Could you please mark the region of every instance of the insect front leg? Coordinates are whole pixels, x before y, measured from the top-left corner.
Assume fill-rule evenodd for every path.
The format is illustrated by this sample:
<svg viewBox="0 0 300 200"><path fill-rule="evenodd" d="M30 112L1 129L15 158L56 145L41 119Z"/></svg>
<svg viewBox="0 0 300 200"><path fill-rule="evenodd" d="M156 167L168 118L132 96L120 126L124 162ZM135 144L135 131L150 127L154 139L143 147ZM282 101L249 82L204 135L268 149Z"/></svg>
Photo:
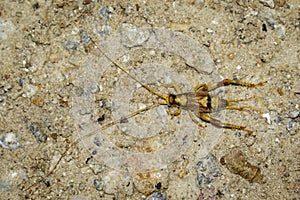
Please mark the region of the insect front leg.
<svg viewBox="0 0 300 200"><path fill-rule="evenodd" d="M208 115L204 113L200 113L200 116L199 114L200 119L204 121L212 124L217 127L232 129L240 130L245 131L250 135L254 134L253 133L253 131L249 130L244 126L236 125L228 123L221 122L220 120L212 118Z"/></svg>
<svg viewBox="0 0 300 200"><path fill-rule="evenodd" d="M169 108L168 106L168 111L171 117L172 120L175 116L177 116L181 114L181 109L182 111L181 107L177 106L170 106Z"/></svg>
<svg viewBox="0 0 300 200"><path fill-rule="evenodd" d="M182 92L180 88L177 84L173 83L169 83L171 84L161 84L165 87L174 88L174 89L178 95L179 94L182 93Z"/></svg>

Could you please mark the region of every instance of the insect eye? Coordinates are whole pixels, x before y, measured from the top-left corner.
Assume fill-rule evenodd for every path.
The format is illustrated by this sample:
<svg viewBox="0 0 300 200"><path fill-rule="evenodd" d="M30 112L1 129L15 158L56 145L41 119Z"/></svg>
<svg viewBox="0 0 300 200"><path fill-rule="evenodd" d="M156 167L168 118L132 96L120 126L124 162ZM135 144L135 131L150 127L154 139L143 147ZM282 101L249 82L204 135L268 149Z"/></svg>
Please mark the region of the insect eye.
<svg viewBox="0 0 300 200"><path fill-rule="evenodd" d="M170 94L169 97L169 102L170 104L174 104L175 103L176 95L172 94Z"/></svg>

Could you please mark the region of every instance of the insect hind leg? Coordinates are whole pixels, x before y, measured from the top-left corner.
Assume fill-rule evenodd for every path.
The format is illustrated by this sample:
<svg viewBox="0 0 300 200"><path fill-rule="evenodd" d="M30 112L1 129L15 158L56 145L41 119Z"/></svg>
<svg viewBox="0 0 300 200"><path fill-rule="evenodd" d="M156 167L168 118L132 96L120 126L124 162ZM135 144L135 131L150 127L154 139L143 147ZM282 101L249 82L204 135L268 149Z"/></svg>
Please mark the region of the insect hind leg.
<svg viewBox="0 0 300 200"><path fill-rule="evenodd" d="M244 101L247 101L256 97L249 97L251 98L242 99L238 99L234 100L230 99L229 101L227 98L226 103L226 109L231 110L245 111L249 112L254 110L255 111L259 113L262 113L262 111L256 108L249 106L237 106L236 103Z"/></svg>
<svg viewBox="0 0 300 200"><path fill-rule="evenodd" d="M218 88L225 86L233 85L245 87L250 88L254 88L260 86L262 86L266 83L264 82L260 82L256 84L252 83L245 82L241 81L228 79L224 79L224 80L215 83L209 84L207 85L207 89L208 91L212 91Z"/></svg>
<svg viewBox="0 0 300 200"><path fill-rule="evenodd" d="M228 123L225 123L217 119L215 119L204 113L200 113L200 119L204 121L212 124L217 127L224 128L240 130L245 131L250 135L254 134L253 133L253 131L248 129L244 126L236 125Z"/></svg>

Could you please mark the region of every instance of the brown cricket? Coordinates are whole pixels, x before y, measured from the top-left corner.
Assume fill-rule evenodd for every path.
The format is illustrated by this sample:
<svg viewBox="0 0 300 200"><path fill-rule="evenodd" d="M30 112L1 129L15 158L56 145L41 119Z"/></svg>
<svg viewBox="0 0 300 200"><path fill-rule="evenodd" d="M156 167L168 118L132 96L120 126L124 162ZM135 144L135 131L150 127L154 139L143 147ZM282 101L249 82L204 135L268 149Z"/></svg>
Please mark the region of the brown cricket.
<svg viewBox="0 0 300 200"><path fill-rule="evenodd" d="M132 113L127 116L122 117L122 119L117 120L107 124L101 127L101 130L105 129L110 126L114 125L120 122L125 119L131 118L142 112L146 111L154 107L161 105L167 105L171 118L180 115L182 110L188 111L190 116L192 120L202 127L201 123L197 122L196 117L200 119L205 122L210 123L217 127L231 129L241 130L246 132L251 135L253 131L248 129L244 126L227 123L221 121L210 116L210 113L214 113L225 109L232 110L237 110L241 111L250 110L254 110L254 108L243 106L238 108L235 104L240 101L244 101L244 99L238 100L224 99L216 95L211 95L211 92L221 87L232 85L245 87L250 88L254 88L259 86L263 86L265 82L260 82L256 84L235 80L227 79L214 83L207 84L205 83L201 83L196 85L191 92L182 93L181 89L175 84L165 84L165 86L171 87L175 89L176 93L172 93L165 95L160 94L147 85L144 84L135 77L125 70L118 62L113 60L108 56L100 49L96 47L96 43L92 40L91 40L99 52L111 62L118 68L138 83L144 88L154 95L158 97L161 101L155 104L153 104Z"/></svg>

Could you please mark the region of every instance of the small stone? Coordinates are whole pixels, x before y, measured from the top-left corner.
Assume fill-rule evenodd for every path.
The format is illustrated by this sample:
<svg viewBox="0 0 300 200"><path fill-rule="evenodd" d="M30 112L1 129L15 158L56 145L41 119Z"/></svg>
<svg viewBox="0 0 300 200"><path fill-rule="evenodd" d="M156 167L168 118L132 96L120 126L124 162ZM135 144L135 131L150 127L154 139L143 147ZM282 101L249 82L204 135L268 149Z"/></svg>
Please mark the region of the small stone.
<svg viewBox="0 0 300 200"><path fill-rule="evenodd" d="M87 200L87 198L83 196L77 196L73 197L73 200Z"/></svg>
<svg viewBox="0 0 300 200"><path fill-rule="evenodd" d="M265 6L272 8L276 7L275 6L275 4L273 0L260 0L260 4L261 3Z"/></svg>
<svg viewBox="0 0 300 200"><path fill-rule="evenodd" d="M97 33L100 37L104 37L108 35L109 35L109 34L111 30L111 26L107 25L104 25L100 27L101 28L96 30L96 35Z"/></svg>
<svg viewBox="0 0 300 200"><path fill-rule="evenodd" d="M25 92L22 94L22 97L29 98L35 95L38 89L37 86L30 84L26 84L24 87Z"/></svg>
<svg viewBox="0 0 300 200"><path fill-rule="evenodd" d="M266 118L268 124L271 124L271 120L270 113L265 113L261 115L263 116L261 117Z"/></svg>
<svg viewBox="0 0 300 200"><path fill-rule="evenodd" d="M144 194L149 194L154 192L157 190L156 187L159 182L160 187L162 188L166 188L168 185L169 173L167 169L163 169L161 170L156 170L144 172L136 173L138 174L133 175L133 180L136 190Z"/></svg>
<svg viewBox="0 0 300 200"><path fill-rule="evenodd" d="M58 53L54 53L50 55L49 58L50 62L52 63L56 63L61 60L61 54Z"/></svg>
<svg viewBox="0 0 300 200"><path fill-rule="evenodd" d="M117 170L114 170L109 172L102 178L103 184L103 191L108 194L116 194L120 193L129 195L133 193L133 184L131 180L131 177Z"/></svg>
<svg viewBox="0 0 300 200"><path fill-rule="evenodd" d="M82 43L87 44L90 42L91 38L87 31L81 31L80 33L81 41Z"/></svg>
<svg viewBox="0 0 300 200"><path fill-rule="evenodd" d="M286 34L286 30L284 25L280 24L278 25L276 25L275 28L275 35L279 37L277 38L283 39L284 39L284 38Z"/></svg>
<svg viewBox="0 0 300 200"><path fill-rule="evenodd" d="M9 34L15 30L15 28L14 24L10 21L0 19L0 41L2 40L6 40L8 38Z"/></svg>
<svg viewBox="0 0 300 200"><path fill-rule="evenodd" d="M130 24L123 24L121 28L122 38L122 44L127 47L130 48L140 46L148 40L150 36L150 34L148 30L142 30L135 26Z"/></svg>
<svg viewBox="0 0 300 200"><path fill-rule="evenodd" d="M282 7L286 4L286 0L275 0L275 5L279 7Z"/></svg>
<svg viewBox="0 0 300 200"><path fill-rule="evenodd" d="M99 11L99 15L107 21L108 21L110 17L109 14L110 14L108 9L106 8L108 7L102 7Z"/></svg>
<svg viewBox="0 0 300 200"><path fill-rule="evenodd" d="M147 197L145 200L166 200L166 198L159 192L154 192L154 193Z"/></svg>
<svg viewBox="0 0 300 200"><path fill-rule="evenodd" d="M77 50L78 47L80 43L76 41L69 41L69 40L65 42L65 48L68 50Z"/></svg>
<svg viewBox="0 0 300 200"><path fill-rule="evenodd" d="M277 116L274 120L275 123L279 125L282 125L283 119L279 116Z"/></svg>
<svg viewBox="0 0 300 200"><path fill-rule="evenodd" d="M13 149L17 149L21 147L20 142L19 144L18 139L16 135L17 134L11 133L9 133L1 137L0 141L0 145L4 148Z"/></svg>
<svg viewBox="0 0 300 200"><path fill-rule="evenodd" d="M47 141L48 136L43 132L45 131L41 131L40 125L37 123L33 123L28 127L29 129L35 137L37 142L39 143L43 143Z"/></svg>
<svg viewBox="0 0 300 200"><path fill-rule="evenodd" d="M103 190L104 183L102 183L104 182L98 179L95 179L94 181L94 185L97 191L99 191Z"/></svg>
<svg viewBox="0 0 300 200"><path fill-rule="evenodd" d="M242 68L239 64L236 68L238 70L240 70Z"/></svg>
<svg viewBox="0 0 300 200"><path fill-rule="evenodd" d="M291 131L292 129L297 123L295 119L290 119L288 123L286 128L287 128L288 131Z"/></svg>
<svg viewBox="0 0 300 200"><path fill-rule="evenodd" d="M18 85L21 87L23 87L24 82L22 78L21 78L19 79L18 80Z"/></svg>
<svg viewBox="0 0 300 200"><path fill-rule="evenodd" d="M300 111L293 111L289 114L290 116L290 118L294 118L294 119L300 116Z"/></svg>
<svg viewBox="0 0 300 200"><path fill-rule="evenodd" d="M44 104L44 99L41 97L33 97L32 99L32 103L40 107L42 107Z"/></svg>
<svg viewBox="0 0 300 200"><path fill-rule="evenodd" d="M81 182L80 184L79 182L79 187L77 188L81 191L85 189L86 188L86 184Z"/></svg>
<svg viewBox="0 0 300 200"><path fill-rule="evenodd" d="M99 88L98 85L92 85L90 88L91 93L94 94L98 92L99 92Z"/></svg>
<svg viewBox="0 0 300 200"><path fill-rule="evenodd" d="M204 165L203 161L199 161L197 164L198 169L203 172L204 171L206 171L206 167Z"/></svg>
<svg viewBox="0 0 300 200"><path fill-rule="evenodd" d="M205 182L204 179L206 178L204 174L202 172L201 174L197 176L197 182L198 186L203 186L201 185Z"/></svg>
<svg viewBox="0 0 300 200"><path fill-rule="evenodd" d="M211 155L213 154L208 154L208 155L197 163L197 183L199 187L203 186L203 184L209 184L214 181L214 179L222 174L219 165L218 161L215 156Z"/></svg>

